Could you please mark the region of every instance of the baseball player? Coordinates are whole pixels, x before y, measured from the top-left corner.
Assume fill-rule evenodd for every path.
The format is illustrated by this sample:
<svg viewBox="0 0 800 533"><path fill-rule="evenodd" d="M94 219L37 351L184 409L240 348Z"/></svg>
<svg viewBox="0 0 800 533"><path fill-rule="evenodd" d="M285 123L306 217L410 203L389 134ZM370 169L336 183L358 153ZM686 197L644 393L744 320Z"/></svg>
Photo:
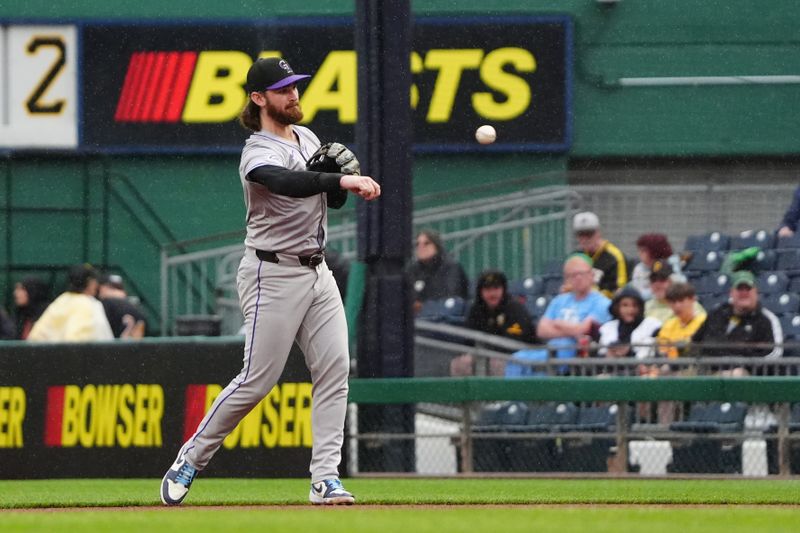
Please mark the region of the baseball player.
<svg viewBox="0 0 800 533"><path fill-rule="evenodd" d="M249 70L245 86L250 98L239 119L242 125L253 132L243 147L239 172L247 214L246 249L238 270L237 286L246 328L243 369L218 396L191 438L184 444L163 479L160 493L163 504L176 506L184 500L196 475L204 469L227 435L273 387L281 375L294 340L301 348L312 378L312 448L310 501L315 504L353 504L355 499L342 485L338 477L348 390L349 357L346 320L340 294L325 261L328 207L341 208L349 191L371 201L380 195L380 186L371 177L359 175L359 164L353 153L337 142L320 147L320 141L309 129L295 124L303 118L296 83L310 76L295 73L283 58L258 59ZM336 173L317 170L335 167Z"/></svg>

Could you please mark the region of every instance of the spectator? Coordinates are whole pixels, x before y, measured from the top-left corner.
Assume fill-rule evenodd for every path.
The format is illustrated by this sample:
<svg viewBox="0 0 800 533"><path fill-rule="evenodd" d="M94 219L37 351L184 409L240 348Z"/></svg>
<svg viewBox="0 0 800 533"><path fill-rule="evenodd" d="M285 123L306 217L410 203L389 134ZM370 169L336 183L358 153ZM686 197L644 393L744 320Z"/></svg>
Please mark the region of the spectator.
<svg viewBox="0 0 800 533"><path fill-rule="evenodd" d="M556 296L549 304L538 324L536 333L539 338L549 340L549 346L557 348L556 354L557 358L572 358L577 356L576 346L581 342L585 342L599 335L599 326L611 319L609 312L610 299L593 288L593 264L591 258L581 253L575 253L568 257L563 266L565 285L570 291Z"/></svg>
<svg viewBox="0 0 800 533"><path fill-rule="evenodd" d="M465 327L492 335L496 335L532 344L536 342L534 325L530 316L522 305L507 293L507 277L502 271L489 270L482 273L477 283L476 291L477 297L469 311ZM451 376L474 375L474 357L468 353L454 358L451 362ZM490 359L488 374L498 376L505 374L505 361Z"/></svg>
<svg viewBox="0 0 800 533"><path fill-rule="evenodd" d="M419 312L423 302L451 297L459 297L464 299L468 298L468 281L465 273L460 264L448 257L439 234L432 230L427 229L419 232L416 238L415 252L416 260L409 266L409 275L412 282L415 295L414 300L414 312Z"/></svg>
<svg viewBox="0 0 800 533"><path fill-rule="evenodd" d="M800 185L794 191L792 200L782 220L777 232L779 237L792 237L797 230L800 219Z"/></svg>
<svg viewBox="0 0 800 533"><path fill-rule="evenodd" d="M675 316L670 306L666 296L667 291L673 282L673 271L669 263L662 261L654 261L649 277L652 298L645 303L645 316L649 318L654 318L663 323ZM700 303L695 300L694 310L695 314L705 313L705 310Z"/></svg>
<svg viewBox="0 0 800 533"><path fill-rule="evenodd" d="M706 320L691 339L701 344L698 348L701 356L729 356L777 358L782 356L783 333L779 319L759 302L759 294L753 274L748 271L738 271L733 274L730 292L730 302L722 304L710 312ZM703 347L702 343L759 343L773 345L758 347L736 346L726 347ZM751 368L737 367L725 372L736 377L753 373Z"/></svg>
<svg viewBox="0 0 800 533"><path fill-rule="evenodd" d="M100 279L98 293L98 297L102 304L111 329L115 338L139 339L144 336L146 328L146 318L139 306L130 299L125 289L122 277L115 274L107 274Z"/></svg>
<svg viewBox="0 0 800 533"><path fill-rule="evenodd" d="M644 302L640 294L632 287L628 286L619 291L612 300L610 308L611 315L614 319L600 326L599 355L611 357L630 357L635 356L638 360L652 355L652 346L655 334L661 326L661 322L654 318L645 318L644 313Z"/></svg>
<svg viewBox="0 0 800 533"><path fill-rule="evenodd" d="M578 212L573 219L573 227L578 245L579 251L587 255L592 259L594 272L594 281L603 295L610 298L617 289L627 284L628 280L627 262L623 253L614 244L602 238L599 219L594 212Z"/></svg>
<svg viewBox="0 0 800 533"><path fill-rule="evenodd" d="M0 308L0 340L16 340L16 331L13 322L4 308Z"/></svg>
<svg viewBox="0 0 800 533"><path fill-rule="evenodd" d="M91 265L83 264L71 268L68 275L68 289L50 304L31 330L28 340L50 342L82 342L112 340L114 337L102 305L96 298L98 287L97 273Z"/></svg>
<svg viewBox="0 0 800 533"><path fill-rule="evenodd" d="M660 355L665 357L676 358L683 352L694 334L702 325L706 319L706 312L696 312L696 295L694 287L689 283L678 282L671 285L666 292L666 298L672 311L675 316L665 321L657 336Z"/></svg>
<svg viewBox="0 0 800 533"><path fill-rule="evenodd" d="M649 278L653 264L657 261L667 262L672 269L674 278L678 281L683 281L681 274L681 261L679 256L674 253L666 235L657 233L641 234L636 243L640 262L634 266L631 277L631 284L640 294L644 300L649 300L652 296Z"/></svg>
<svg viewBox="0 0 800 533"><path fill-rule="evenodd" d="M28 336L33 326L50 303L49 292L48 286L41 280L35 277L28 277L16 283L13 294L16 308L16 338L20 340L25 340Z"/></svg>

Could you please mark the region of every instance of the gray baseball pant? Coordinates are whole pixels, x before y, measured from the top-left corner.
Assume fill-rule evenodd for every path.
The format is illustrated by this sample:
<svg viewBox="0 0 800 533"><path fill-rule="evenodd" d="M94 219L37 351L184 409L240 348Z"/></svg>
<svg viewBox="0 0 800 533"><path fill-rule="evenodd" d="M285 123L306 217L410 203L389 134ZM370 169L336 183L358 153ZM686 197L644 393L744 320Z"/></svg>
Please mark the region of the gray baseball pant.
<svg viewBox="0 0 800 533"><path fill-rule="evenodd" d="M324 262L314 268L300 265L295 257L279 254L279 264L258 260L253 249L247 248L237 273L237 286L246 328L243 369L218 396L193 435L181 448L188 462L200 470L204 469L225 438L276 384L285 366L292 344L296 340L304 355L312 380L312 456L310 468L312 482L338 476L348 392L349 355L346 318L340 295L332 273Z"/></svg>

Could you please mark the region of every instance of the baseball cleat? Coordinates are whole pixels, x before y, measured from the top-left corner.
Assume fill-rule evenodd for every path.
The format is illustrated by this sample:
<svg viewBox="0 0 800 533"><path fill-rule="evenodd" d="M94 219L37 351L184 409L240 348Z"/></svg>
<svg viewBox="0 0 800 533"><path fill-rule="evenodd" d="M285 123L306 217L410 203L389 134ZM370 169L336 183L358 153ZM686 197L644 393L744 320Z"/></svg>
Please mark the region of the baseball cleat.
<svg viewBox="0 0 800 533"><path fill-rule="evenodd" d="M169 469L162 480L160 493L161 501L166 505L180 505L188 493L194 479L200 472L185 460L183 452L181 452L176 460Z"/></svg>
<svg viewBox="0 0 800 533"><path fill-rule="evenodd" d="M351 505L355 503L355 499L353 495L345 490L341 482L337 477L316 482L312 482L309 499L312 504L337 505Z"/></svg>

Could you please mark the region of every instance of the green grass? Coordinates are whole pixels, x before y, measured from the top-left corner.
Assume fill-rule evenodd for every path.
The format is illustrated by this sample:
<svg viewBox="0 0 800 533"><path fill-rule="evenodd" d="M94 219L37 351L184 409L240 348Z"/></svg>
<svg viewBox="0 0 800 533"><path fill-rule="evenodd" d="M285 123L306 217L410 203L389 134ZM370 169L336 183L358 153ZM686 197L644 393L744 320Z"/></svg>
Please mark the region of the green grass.
<svg viewBox="0 0 800 533"><path fill-rule="evenodd" d="M545 479L498 479L350 479L345 483L362 504L570 504L588 503L643 504L785 504L800 505L800 480L663 480L631 479L627 480ZM0 481L0 508L100 506L137 506L160 505L158 497L159 479L100 480L84 479L80 480L46 480ZM303 505L307 503L308 481L303 479L240 479L198 478L185 503L193 506L214 505Z"/></svg>
<svg viewBox="0 0 800 533"><path fill-rule="evenodd" d="M800 523L800 480L669 480L435 479L346 479L346 486L357 495L360 506L320 509L307 504L307 480L231 479L198 479L184 505L179 508L145 509L136 507L158 505L158 479L0 481L0 523L2 532L21 531L113 531L117 533L172 530L201 531L257 531L286 532L335 529L340 533L367 532L442 533L464 531L472 533L529 531L558 533L580 531L624 533L645 530L649 533L676 531L683 533L796 532ZM425 504L431 506L386 508L375 504ZM221 510L203 506L255 505ZM668 507L669 504L712 504L699 507ZM554 504L546 507L527 507L502 504ZM58 507L94 507L89 509L52 510ZM465 504L499 504L494 507L471 507ZM97 509L106 506L125 506L131 509ZM783 504L779 507L757 507L762 504ZM29 508L50 508L31 512Z"/></svg>

